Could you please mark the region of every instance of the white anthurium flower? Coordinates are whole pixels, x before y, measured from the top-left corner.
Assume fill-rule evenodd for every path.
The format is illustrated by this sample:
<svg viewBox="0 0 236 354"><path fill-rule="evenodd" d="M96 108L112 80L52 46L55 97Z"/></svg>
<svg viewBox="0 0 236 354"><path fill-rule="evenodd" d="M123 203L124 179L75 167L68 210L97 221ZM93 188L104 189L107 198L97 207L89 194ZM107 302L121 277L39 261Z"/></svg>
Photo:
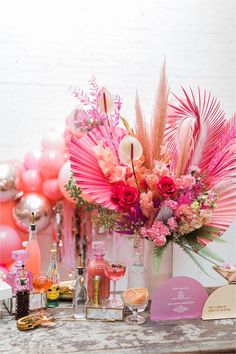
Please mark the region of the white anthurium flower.
<svg viewBox="0 0 236 354"><path fill-rule="evenodd" d="M115 107L113 95L104 87L102 87L99 92L97 99L97 103L102 112L107 113L109 114L115 110ZM105 103L104 101L105 98Z"/></svg>
<svg viewBox="0 0 236 354"><path fill-rule="evenodd" d="M118 150L120 161L124 164L130 166L131 164L131 155L132 143L133 145L133 160L136 160L142 157L143 151L142 146L138 139L134 137L129 135L125 135L121 141L119 145L119 149Z"/></svg>

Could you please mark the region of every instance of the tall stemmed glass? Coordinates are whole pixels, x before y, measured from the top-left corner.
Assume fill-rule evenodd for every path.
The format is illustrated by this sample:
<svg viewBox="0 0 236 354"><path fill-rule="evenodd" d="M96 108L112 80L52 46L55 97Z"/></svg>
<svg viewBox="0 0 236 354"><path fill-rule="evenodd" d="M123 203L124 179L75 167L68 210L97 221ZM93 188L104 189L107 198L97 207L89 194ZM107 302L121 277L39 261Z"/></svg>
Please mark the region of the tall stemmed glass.
<svg viewBox="0 0 236 354"><path fill-rule="evenodd" d="M122 278L124 275L126 271L126 266L124 263L120 262L112 262L108 264L108 265L105 269L105 274L107 278L113 281L113 296L109 301L109 305L113 307L118 307L122 305L123 303L121 300L117 299L116 294L116 281Z"/></svg>
<svg viewBox="0 0 236 354"><path fill-rule="evenodd" d="M33 286L35 291L40 293L41 297L40 306L40 312L43 312L43 293L45 292L52 286L53 282L46 274L41 273L39 274L33 275Z"/></svg>

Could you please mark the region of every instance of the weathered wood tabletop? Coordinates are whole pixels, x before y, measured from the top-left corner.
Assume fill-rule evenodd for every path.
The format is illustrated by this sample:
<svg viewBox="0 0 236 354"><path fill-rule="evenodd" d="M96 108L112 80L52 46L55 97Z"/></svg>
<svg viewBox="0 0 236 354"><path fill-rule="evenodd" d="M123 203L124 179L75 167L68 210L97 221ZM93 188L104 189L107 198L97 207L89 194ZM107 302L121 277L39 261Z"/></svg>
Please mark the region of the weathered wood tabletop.
<svg viewBox="0 0 236 354"><path fill-rule="evenodd" d="M236 353L236 321L231 319L207 321L203 321L199 319L191 320L168 321L154 322L148 319L145 324L138 326L129 325L124 322L104 322L82 321L58 321L55 327L51 328L39 327L33 330L24 332L18 331L14 318L3 311L3 317L0 321L0 352L5 354L24 353L59 353L78 353L127 354L156 353L154 354L171 353Z"/></svg>

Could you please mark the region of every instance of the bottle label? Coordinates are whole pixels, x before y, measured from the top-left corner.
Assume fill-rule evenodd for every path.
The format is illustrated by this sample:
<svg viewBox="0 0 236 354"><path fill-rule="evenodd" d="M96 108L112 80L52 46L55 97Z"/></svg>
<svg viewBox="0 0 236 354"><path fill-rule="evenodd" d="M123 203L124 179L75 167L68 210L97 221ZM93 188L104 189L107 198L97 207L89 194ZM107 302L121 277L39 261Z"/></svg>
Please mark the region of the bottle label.
<svg viewBox="0 0 236 354"><path fill-rule="evenodd" d="M51 300L55 300L59 298L60 293L59 292L59 286L57 285L52 285L52 287L48 290L46 294L47 298L47 299Z"/></svg>

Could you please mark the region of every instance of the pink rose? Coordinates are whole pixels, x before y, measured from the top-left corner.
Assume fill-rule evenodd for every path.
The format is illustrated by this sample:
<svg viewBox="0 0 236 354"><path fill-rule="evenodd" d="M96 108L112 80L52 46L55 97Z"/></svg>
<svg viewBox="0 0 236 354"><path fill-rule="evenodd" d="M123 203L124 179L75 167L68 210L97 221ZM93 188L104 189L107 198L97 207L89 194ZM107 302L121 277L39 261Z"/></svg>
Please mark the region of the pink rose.
<svg viewBox="0 0 236 354"><path fill-rule="evenodd" d="M130 186L125 186L125 187L120 189L118 203L120 207L126 210L129 210L135 206L136 206L139 200L139 193L137 189L138 188L128 187Z"/></svg>
<svg viewBox="0 0 236 354"><path fill-rule="evenodd" d="M176 187L174 181L170 178L166 176L165 176L161 178L160 179L157 184L157 188L160 194L164 197L170 197L175 195L176 193Z"/></svg>

